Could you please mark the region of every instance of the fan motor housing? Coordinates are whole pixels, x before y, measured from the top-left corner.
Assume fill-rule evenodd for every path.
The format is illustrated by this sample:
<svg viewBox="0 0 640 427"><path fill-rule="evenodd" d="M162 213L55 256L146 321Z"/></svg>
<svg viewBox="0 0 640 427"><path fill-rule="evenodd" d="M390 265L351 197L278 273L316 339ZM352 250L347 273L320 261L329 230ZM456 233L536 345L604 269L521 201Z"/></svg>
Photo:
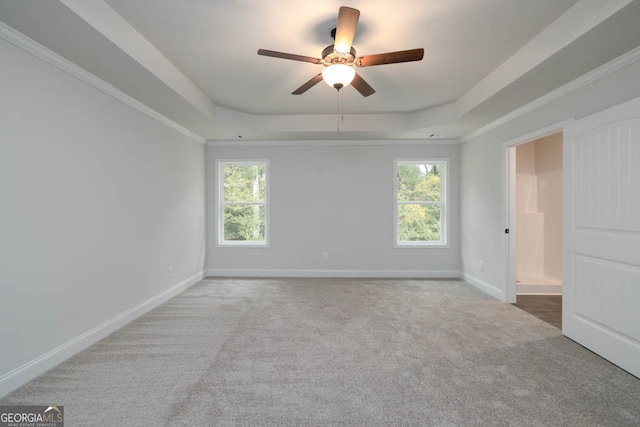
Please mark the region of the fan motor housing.
<svg viewBox="0 0 640 427"><path fill-rule="evenodd" d="M347 64L352 64L356 57L356 51L352 46L349 53L345 54L339 53L335 51L334 45L328 45L322 52L323 63L327 66L333 64L340 64L338 63Z"/></svg>

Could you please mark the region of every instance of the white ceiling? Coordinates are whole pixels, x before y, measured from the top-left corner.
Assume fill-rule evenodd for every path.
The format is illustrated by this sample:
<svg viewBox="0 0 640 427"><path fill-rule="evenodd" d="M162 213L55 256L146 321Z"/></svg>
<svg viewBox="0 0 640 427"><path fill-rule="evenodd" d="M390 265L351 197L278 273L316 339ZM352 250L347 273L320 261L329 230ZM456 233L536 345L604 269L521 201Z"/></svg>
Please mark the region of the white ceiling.
<svg viewBox="0 0 640 427"><path fill-rule="evenodd" d="M245 140L398 139L457 139L632 49L640 45L640 0L451 0L339 1L305 2L293 0L252 1L194 0L0 0L0 20L87 70L203 138L211 140L227 140L241 135ZM320 71L319 65L260 56L255 53L261 48L320 58L322 49L333 42L330 36L341 4L361 10L354 46L359 56L422 47L426 56L419 62L385 65L358 69L362 77L377 90L374 95L365 98L349 86L339 94L322 82L298 97L290 93ZM338 106L342 104L344 120L338 123Z"/></svg>

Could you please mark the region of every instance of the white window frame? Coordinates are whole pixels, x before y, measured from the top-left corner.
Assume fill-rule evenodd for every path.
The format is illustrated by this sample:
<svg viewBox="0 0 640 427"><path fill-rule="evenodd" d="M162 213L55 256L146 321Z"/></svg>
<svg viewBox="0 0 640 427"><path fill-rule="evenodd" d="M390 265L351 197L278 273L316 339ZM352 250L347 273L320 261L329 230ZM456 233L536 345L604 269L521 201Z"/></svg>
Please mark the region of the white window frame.
<svg viewBox="0 0 640 427"><path fill-rule="evenodd" d="M450 222L448 205L450 181L450 158L399 158L394 160L394 183L393 187L394 213L394 247L399 248L449 248L449 226ZM431 164L437 163L444 166L444 172L441 170L440 174L441 178L441 200L438 202L398 202L398 166L406 164ZM416 204L414 203L429 205L440 205L440 241L399 241L398 228L399 223L398 212L399 205L404 204Z"/></svg>
<svg viewBox="0 0 640 427"><path fill-rule="evenodd" d="M270 211L269 207L270 185L270 165L267 159L236 160L230 159L221 159L216 161L216 175L217 179L216 186L216 226L217 236L216 241L217 246L244 247L269 247L270 223ZM266 183L265 188L265 198L264 202L232 203L235 204L244 204L251 205L258 204L264 206L265 218L265 239L262 241L232 241L224 240L224 207L231 203L225 203L223 199L224 195L224 167L227 165L252 166L264 166Z"/></svg>

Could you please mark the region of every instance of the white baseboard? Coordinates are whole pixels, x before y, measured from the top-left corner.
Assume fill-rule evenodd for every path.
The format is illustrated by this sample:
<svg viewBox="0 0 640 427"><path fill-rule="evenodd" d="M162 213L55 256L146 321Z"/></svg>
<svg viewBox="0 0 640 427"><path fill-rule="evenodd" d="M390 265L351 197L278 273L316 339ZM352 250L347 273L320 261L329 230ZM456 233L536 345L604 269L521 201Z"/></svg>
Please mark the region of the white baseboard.
<svg viewBox="0 0 640 427"><path fill-rule="evenodd" d="M206 270L207 277L324 277L369 278L431 278L435 279L454 278L459 278L459 271L411 270L349 270L291 269L219 269L215 268Z"/></svg>
<svg viewBox="0 0 640 427"><path fill-rule="evenodd" d="M562 295L562 283L555 284L551 284L521 283L517 283L516 286L517 294L522 295Z"/></svg>
<svg viewBox="0 0 640 427"><path fill-rule="evenodd" d="M460 273L459 278L464 281L493 297L502 301L505 301L504 291L495 286L486 282L466 273Z"/></svg>
<svg viewBox="0 0 640 427"><path fill-rule="evenodd" d="M109 335L125 325L165 302L201 280L205 275L201 272L156 295L69 341L59 346L0 377L0 397L4 396L69 358Z"/></svg>

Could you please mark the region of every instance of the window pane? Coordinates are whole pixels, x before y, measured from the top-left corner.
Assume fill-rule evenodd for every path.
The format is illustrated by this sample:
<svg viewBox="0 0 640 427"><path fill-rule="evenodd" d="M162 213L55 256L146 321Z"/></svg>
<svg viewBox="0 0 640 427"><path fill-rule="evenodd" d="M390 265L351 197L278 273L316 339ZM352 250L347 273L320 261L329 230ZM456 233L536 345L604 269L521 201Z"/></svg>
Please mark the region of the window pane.
<svg viewBox="0 0 640 427"><path fill-rule="evenodd" d="M441 241L440 205L434 205L402 204L398 206L398 241L403 242L437 242Z"/></svg>
<svg viewBox="0 0 640 427"><path fill-rule="evenodd" d="M233 205L224 207L224 241L265 241L265 209L264 205Z"/></svg>
<svg viewBox="0 0 640 427"><path fill-rule="evenodd" d="M398 177L397 196L398 201L441 201L441 182L440 175L442 167L441 163L420 164L416 163L406 164L398 163L397 170Z"/></svg>
<svg viewBox="0 0 640 427"><path fill-rule="evenodd" d="M263 165L233 165L229 164L224 166L223 195L224 202L264 202L266 191L266 167Z"/></svg>

